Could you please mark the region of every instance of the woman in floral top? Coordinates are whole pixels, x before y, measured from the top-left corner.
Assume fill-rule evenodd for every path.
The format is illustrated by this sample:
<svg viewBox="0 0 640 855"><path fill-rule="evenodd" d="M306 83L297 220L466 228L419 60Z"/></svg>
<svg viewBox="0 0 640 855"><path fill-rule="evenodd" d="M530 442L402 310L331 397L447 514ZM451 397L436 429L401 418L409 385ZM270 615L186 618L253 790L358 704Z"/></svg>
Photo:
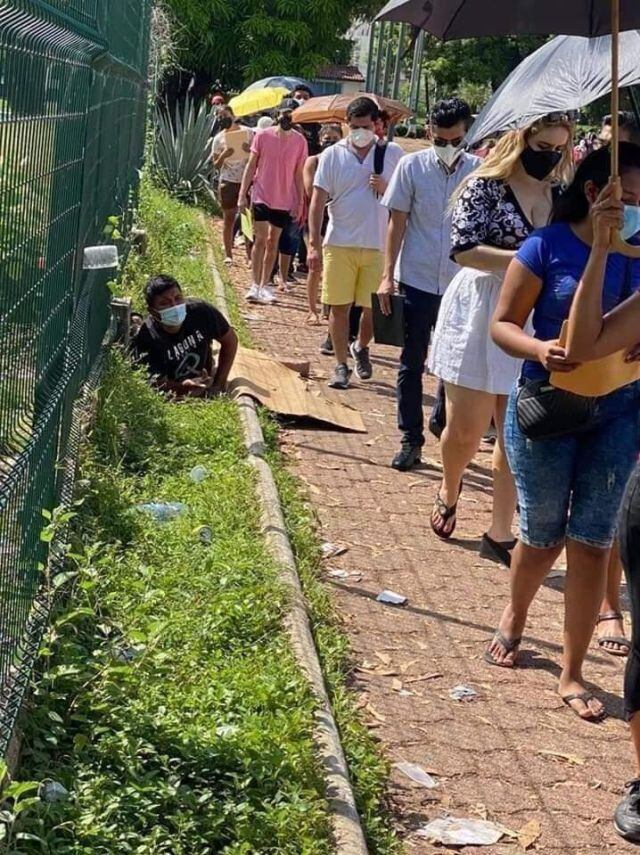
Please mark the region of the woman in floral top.
<svg viewBox="0 0 640 855"><path fill-rule="evenodd" d="M465 471L493 418L498 435L493 461L494 496L492 525L482 539L481 555L509 566L511 549L516 545L511 531L516 505L515 486L504 453L502 431L507 399L519 372L520 363L499 350L490 337L490 325L505 272L513 256L534 229L547 225L553 204L554 187L569 177L572 164L572 126L565 116L543 119L528 127L506 133L479 168L455 194L453 203L452 258L462 267L443 298L429 363L430 370L445 382L447 423L442 439L443 481L431 517L432 530L443 539L450 538L455 530L457 503Z"/></svg>

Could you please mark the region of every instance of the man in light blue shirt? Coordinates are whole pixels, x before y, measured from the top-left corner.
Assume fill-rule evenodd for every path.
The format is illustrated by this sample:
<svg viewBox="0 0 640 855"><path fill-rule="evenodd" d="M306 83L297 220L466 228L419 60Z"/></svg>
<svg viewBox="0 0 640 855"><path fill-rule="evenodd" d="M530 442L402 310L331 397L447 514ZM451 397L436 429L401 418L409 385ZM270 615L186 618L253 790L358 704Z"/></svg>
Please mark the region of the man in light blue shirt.
<svg viewBox="0 0 640 855"><path fill-rule="evenodd" d="M387 235L384 274L379 291L382 311L390 313L390 299L397 283L404 298L405 342L401 357L397 388L399 427L403 435L401 450L393 460L392 467L406 472L419 462L425 440L422 404L423 376L431 332L435 325L442 296L459 268L450 258L451 197L461 182L477 168L482 161L460 149L471 119L471 109L457 97L438 102L430 115L433 147L404 157L400 163L381 202L391 212Z"/></svg>

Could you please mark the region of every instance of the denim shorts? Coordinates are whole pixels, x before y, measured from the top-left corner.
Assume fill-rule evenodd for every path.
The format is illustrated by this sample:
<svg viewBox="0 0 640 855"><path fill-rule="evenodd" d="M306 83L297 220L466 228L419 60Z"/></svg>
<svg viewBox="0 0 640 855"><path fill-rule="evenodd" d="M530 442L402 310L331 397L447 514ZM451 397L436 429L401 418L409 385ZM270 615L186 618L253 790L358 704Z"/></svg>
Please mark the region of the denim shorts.
<svg viewBox="0 0 640 855"><path fill-rule="evenodd" d="M279 252L286 255L296 256L302 236L302 231L298 223L291 218L281 233L279 245Z"/></svg>
<svg viewBox="0 0 640 855"><path fill-rule="evenodd" d="M536 548L550 548L560 545L568 538L594 547L606 549L612 545L615 536L618 516L627 483L635 467L640 449L640 400L637 387L628 387L601 399L593 428L589 432L545 440L528 440L521 432L517 421L516 406L517 389L510 395L505 422L505 445L510 467L515 479L520 507L521 542Z"/></svg>

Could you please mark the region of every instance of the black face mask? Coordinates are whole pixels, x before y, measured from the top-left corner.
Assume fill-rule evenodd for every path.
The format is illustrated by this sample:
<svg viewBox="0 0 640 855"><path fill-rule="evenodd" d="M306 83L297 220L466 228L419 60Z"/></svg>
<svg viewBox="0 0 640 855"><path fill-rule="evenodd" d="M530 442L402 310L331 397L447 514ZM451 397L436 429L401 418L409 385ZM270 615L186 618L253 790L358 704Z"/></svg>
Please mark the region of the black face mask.
<svg viewBox="0 0 640 855"><path fill-rule="evenodd" d="M321 141L320 147L323 151L335 145L337 141L333 140L326 140L322 142Z"/></svg>
<svg viewBox="0 0 640 855"><path fill-rule="evenodd" d="M561 152L547 150L543 151L538 151L528 146L521 154L521 163L527 174L531 177L539 181L546 179L556 167L562 158Z"/></svg>
<svg viewBox="0 0 640 855"><path fill-rule="evenodd" d="M233 121L231 117L222 117L219 121L219 127L223 130L227 130L232 127Z"/></svg>
<svg viewBox="0 0 640 855"><path fill-rule="evenodd" d="M292 129L293 124L291 116L281 116L278 120L278 124L283 131L288 131Z"/></svg>

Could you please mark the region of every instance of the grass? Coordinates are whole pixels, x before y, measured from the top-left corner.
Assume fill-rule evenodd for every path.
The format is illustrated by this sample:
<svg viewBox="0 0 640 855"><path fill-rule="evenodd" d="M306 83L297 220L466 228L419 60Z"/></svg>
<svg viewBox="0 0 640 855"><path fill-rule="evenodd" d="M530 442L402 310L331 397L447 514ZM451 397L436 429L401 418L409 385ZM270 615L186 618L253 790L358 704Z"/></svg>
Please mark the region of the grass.
<svg viewBox="0 0 640 855"><path fill-rule="evenodd" d="M386 796L389 768L371 734L363 724L356 706L356 696L348 688L348 676L352 665L347 637L341 627L327 590L321 580L321 556L318 533L318 521L312 505L302 485L289 471L279 450L277 421L264 409L259 412L268 451L268 459L278 487L288 533L293 549L332 706L349 766L357 802L370 851L376 855L393 855L401 850L398 840L391 830L391 820L386 807ZM214 250L223 281L230 314L244 344L251 346L250 331L239 309L236 290L223 263L223 249L215 242Z"/></svg>
<svg viewBox="0 0 640 855"><path fill-rule="evenodd" d="M293 658L281 621L288 605L260 533L253 471L245 458L237 409L227 400L168 405L120 355L114 353L97 400L97 418L81 464L80 501L68 550L73 596L56 617L42 651L40 673L25 720L21 789L10 790L0 822L0 852L109 855L123 853L190 855L267 853L322 855L333 852L323 783L312 738L315 702ZM311 510L278 456L274 421L264 418L270 453L309 603L314 628L373 854L386 855L399 850L381 810L387 771L346 690L347 646L318 577L319 557ZM145 183L139 212L150 238L146 257L131 256L119 293L131 296L140 310L142 284L151 272L171 272L191 295L213 300L213 283L205 252L206 226L196 211L187 209ZM159 524L135 507L150 500L183 502L189 511L172 522ZM46 779L62 784L69 794L55 803L44 803L34 791ZM209 477L196 485L189 474L195 466L205 466ZM211 531L211 543L202 542L204 525Z"/></svg>

